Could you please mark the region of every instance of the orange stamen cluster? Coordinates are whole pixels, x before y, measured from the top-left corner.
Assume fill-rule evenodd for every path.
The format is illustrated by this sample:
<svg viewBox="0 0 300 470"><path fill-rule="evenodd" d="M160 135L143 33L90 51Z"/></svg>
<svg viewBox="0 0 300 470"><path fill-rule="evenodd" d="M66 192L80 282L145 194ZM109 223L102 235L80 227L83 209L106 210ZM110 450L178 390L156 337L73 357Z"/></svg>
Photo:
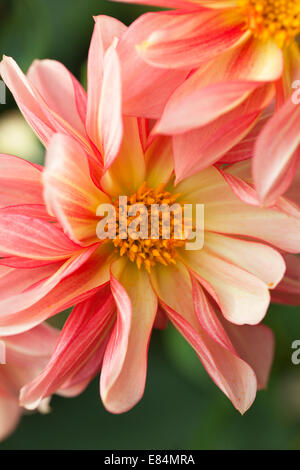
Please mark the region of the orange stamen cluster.
<svg viewBox="0 0 300 470"><path fill-rule="evenodd" d="M139 269L144 265L149 273L153 267L157 262L166 266L169 264L176 264L176 248L184 245L185 241L183 235L184 227L181 227L181 238L176 238L177 232L176 227L177 219L175 214L171 213L170 220L170 224L169 239L164 238L164 221L159 213L159 231L158 235L155 239L151 238L151 210L153 212L153 205L158 204L159 206L166 204L171 207L176 201L180 194L173 195L169 192L164 190L164 184L155 189L149 188L145 182L137 192L129 196L127 200L127 214L131 205L142 204L147 208L148 214L148 238L144 239L131 237L127 232L127 238L123 239L120 227L125 225L123 221L120 225L120 220L123 215L118 200L115 203L117 218L117 236L113 240L114 246L121 256L127 255L130 261L136 263ZM131 223L138 216L127 216L127 229Z"/></svg>
<svg viewBox="0 0 300 470"><path fill-rule="evenodd" d="M280 48L290 44L300 32L300 0L238 0L239 4L247 18L247 28L251 30L254 36L265 41L272 38Z"/></svg>

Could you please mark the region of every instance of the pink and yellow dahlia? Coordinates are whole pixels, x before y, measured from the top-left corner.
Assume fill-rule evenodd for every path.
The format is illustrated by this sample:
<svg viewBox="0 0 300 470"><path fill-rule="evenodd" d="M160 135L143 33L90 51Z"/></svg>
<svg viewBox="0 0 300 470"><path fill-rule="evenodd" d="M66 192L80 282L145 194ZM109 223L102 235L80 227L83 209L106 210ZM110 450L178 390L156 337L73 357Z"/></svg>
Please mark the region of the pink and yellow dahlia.
<svg viewBox="0 0 300 470"><path fill-rule="evenodd" d="M243 200L251 197L244 164L239 163L222 172L212 166L175 184L171 139L167 137L150 135L148 120L122 115L122 70L116 37L123 27L114 20L98 16L89 54L87 94L72 75L59 62L47 61L35 62L26 78L11 58L5 58L0 67L2 76L14 95L24 115L47 147L46 166L42 168L12 156L0 155L0 289L6 294L0 297L0 335L8 336L27 331L67 308L75 306L61 332L51 359L41 373L21 390L21 404L29 409L36 408L44 398L62 390L78 392L101 370L100 391L104 405L110 412L121 413L133 407L143 395L146 379L148 347L153 327L163 328L169 319L192 346L211 377L239 411L245 412L253 402L257 389L266 385L272 360L273 338L270 330L259 324L264 317L270 301L270 292L283 278L286 263L275 247L285 252L298 253L300 238L300 222L283 198L274 208L264 209ZM137 202L143 202L148 207L155 203L177 203L181 209L186 204L203 204L205 209L204 248L192 251L186 250L183 241L175 237L165 240L160 233L158 239L121 238L118 233L113 239L100 240L96 235L99 222L98 208L102 203L116 207L118 230L120 226L119 196L128 197L128 208Z"/></svg>
<svg viewBox="0 0 300 470"><path fill-rule="evenodd" d="M130 57L135 57L136 52L148 64L160 70L179 71L187 71L186 80L176 88L164 104L163 112L155 117L159 119L154 132L174 136L173 141L176 175L178 180L190 175L216 162L250 131L263 110L269 105L275 96L280 104L289 96L293 81L299 78L300 68L299 53L296 38L300 31L300 6L298 0L223 0L219 1L159 0L136 0L136 2L175 8L173 10L145 14L131 25L126 35L126 45L135 44L136 51L128 52ZM146 105L139 112L143 115L150 114ZM144 84L145 88L151 79L150 73ZM120 43L121 50L124 38ZM138 84L140 90L143 84Z"/></svg>

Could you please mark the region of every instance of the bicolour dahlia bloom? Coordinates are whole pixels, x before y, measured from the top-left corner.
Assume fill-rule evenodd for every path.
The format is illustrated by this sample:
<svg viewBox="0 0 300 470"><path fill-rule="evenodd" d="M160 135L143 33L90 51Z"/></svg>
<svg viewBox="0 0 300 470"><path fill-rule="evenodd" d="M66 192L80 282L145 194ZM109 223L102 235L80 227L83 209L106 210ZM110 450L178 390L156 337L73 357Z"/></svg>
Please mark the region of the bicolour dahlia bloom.
<svg viewBox="0 0 300 470"><path fill-rule="evenodd" d="M45 324L43 324L23 334L8 337L0 338L0 441L7 437L16 427L24 411L19 405L19 394L20 390L25 384L33 379L46 365L54 349L58 335L56 330ZM47 403L43 403L39 410L46 411ZM5 273L3 266L1 269L1 276ZM6 271L13 271L10 267ZM3 290L0 295L3 297Z"/></svg>
<svg viewBox="0 0 300 470"><path fill-rule="evenodd" d="M114 413L126 412L141 399L145 388L148 347L153 327L163 328L169 319L193 347L208 373L241 413L245 412L254 400L257 389L266 386L273 355L273 339L271 331L260 324L269 306L270 294L284 276L285 264L280 252L298 253L300 238L300 220L283 198L272 208L261 208L252 201L251 187L247 180L248 168L241 162L221 171L212 166L176 184L171 141L168 137L151 135L148 120L122 115L122 64L118 55L118 37L123 34L123 26L111 19L98 17L89 53L87 94L73 76L58 62L50 61L35 62L26 78L11 58L4 58L0 68L2 77L14 95L22 112L46 146L46 166L42 168L12 156L0 155L0 274L0 284L7 293L0 298L0 336L9 336L29 330L69 307L74 307L59 336L52 357L42 372L21 390L21 404L30 409L36 408L44 398L65 390L77 393L101 370L100 392L105 408ZM184 240L174 234L170 239L147 237L143 239L121 237L120 196L127 197L126 213L138 201L148 208L155 203L178 203L180 212L185 204L203 204L205 209L204 244L202 249L187 251ZM112 239L99 239L97 229L101 220L98 209L102 204L114 206L118 231Z"/></svg>
<svg viewBox="0 0 300 470"><path fill-rule="evenodd" d="M179 180L214 163L248 133L262 112L271 102L275 95L278 102L282 103L290 93L293 81L299 78L300 64L296 37L300 32L300 6L298 0L201 0L197 1L181 0L133 0L142 3L174 8L174 10L148 13L136 20L130 27L126 37L126 44L134 44L139 55L148 64L160 70L182 70L187 72L186 80L178 86L166 102L161 116L154 116L159 118L154 131L162 134L174 136L173 141L176 175ZM148 114L147 105L140 113ZM151 78L150 74L145 83L145 88Z"/></svg>

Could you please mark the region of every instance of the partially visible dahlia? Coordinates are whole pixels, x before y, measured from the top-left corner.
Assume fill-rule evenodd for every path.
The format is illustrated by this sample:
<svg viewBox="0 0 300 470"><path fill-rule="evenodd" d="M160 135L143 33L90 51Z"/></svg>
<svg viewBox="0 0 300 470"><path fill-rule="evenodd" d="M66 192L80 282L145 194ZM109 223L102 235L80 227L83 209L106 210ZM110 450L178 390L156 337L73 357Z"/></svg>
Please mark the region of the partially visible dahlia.
<svg viewBox="0 0 300 470"><path fill-rule="evenodd" d="M12 60L5 57L0 69L2 76L12 91L22 111L47 148L45 169L8 155L0 156L0 216L0 287L6 293L0 299L0 335L13 335L30 329L67 308L75 306L63 328L50 361L38 377L21 390L21 403L28 408L36 408L44 398L62 390L78 391L101 370L100 391L105 407L111 412L120 413L130 409L143 395L146 378L148 347L153 326L163 328L168 318L193 347L211 377L239 411L245 412L253 402L257 389L266 385L272 359L273 339L271 330L259 324L264 317L270 301L270 289L274 289L285 273L284 259L273 247L292 254L299 251L300 221L283 199L273 209L264 209L243 200L251 197L243 163L233 165L224 172L211 167L175 184L171 139L161 136L149 136L149 123L143 119L122 116L121 64L116 49L120 24L112 19L98 17L89 54L87 95L72 75L60 63L49 61L36 62L26 78ZM128 197L127 210L138 201L148 207L156 203L178 204L181 212L184 204L203 204L205 209L204 248L192 251L186 250L184 241L172 233L171 239L147 237L122 239L119 196ZM97 236L97 227L102 219L97 215L100 204L109 204L117 209L117 233L112 239L100 240Z"/></svg>
<svg viewBox="0 0 300 470"><path fill-rule="evenodd" d="M176 177L178 181L214 163L248 133L262 112L275 96L280 105L290 93L292 84L300 75L300 57L296 39L300 32L300 5L298 0L198 0L134 0L135 3L143 3L174 8L174 10L144 14L134 22L120 42L119 48L122 52L126 45L132 65L137 54L148 64L159 70L186 71L187 77L168 98L161 107L164 111L155 117L159 119L154 132L173 136ZM152 81L150 72L142 84L137 77L137 86L142 95L143 88L149 99L139 111L139 115L147 116L152 115L148 106L151 102L151 89L149 95L148 84ZM155 95L159 84L155 83Z"/></svg>
<svg viewBox="0 0 300 470"><path fill-rule="evenodd" d="M45 325L40 325L30 331L19 335L2 338L0 338L0 350L3 363L0 362L0 441L7 437L15 429L24 410L19 405L19 393L21 388L39 374L41 370L45 367L52 353L58 337L57 331L49 326ZM41 411L47 407L47 402L40 407ZM8 267L7 271L12 271ZM3 267L1 273L3 275Z"/></svg>

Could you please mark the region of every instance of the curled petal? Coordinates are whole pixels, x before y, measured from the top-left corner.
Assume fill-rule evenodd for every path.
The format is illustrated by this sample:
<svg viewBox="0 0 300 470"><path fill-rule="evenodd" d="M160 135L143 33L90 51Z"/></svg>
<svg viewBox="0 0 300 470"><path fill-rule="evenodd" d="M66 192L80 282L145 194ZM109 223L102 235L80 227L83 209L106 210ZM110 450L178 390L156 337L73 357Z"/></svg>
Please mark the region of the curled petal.
<svg viewBox="0 0 300 470"><path fill-rule="evenodd" d="M104 73L107 75L108 71L105 72L104 58L107 50L112 44L115 38L120 39L126 30L126 26L116 19L101 15L94 18L95 26L89 50L88 63L88 88L87 115L86 126L89 137L100 150L102 146L101 139L101 135L99 131L99 113L102 105L101 100L101 96L103 87ZM118 70L116 70L117 74L113 77L116 79L118 74Z"/></svg>
<svg viewBox="0 0 300 470"><path fill-rule="evenodd" d="M86 104L86 93L80 84L76 79L60 62L52 60L35 60L31 66L27 74L28 78L50 109L65 121L79 134L86 138L85 126Z"/></svg>
<svg viewBox="0 0 300 470"><path fill-rule="evenodd" d="M74 376L78 375L81 370L94 353L96 352L108 333L112 323L115 306L111 295L108 289L106 287L90 299L78 305L70 315L59 337L53 354L48 364L38 377L24 387L21 392L20 399L22 405L29 409L33 409L38 406L43 398L48 397L55 393L72 377L73 386L74 388Z"/></svg>
<svg viewBox="0 0 300 470"><path fill-rule="evenodd" d="M47 153L46 164L46 168L43 175L45 188L44 191L45 201L49 212L55 215L71 239L78 243L85 245L98 241L96 234L96 227L99 220L96 214L98 206L102 203L110 203L109 198L99 189L94 184L89 173L88 157L78 143L68 136L60 134L56 134L51 141Z"/></svg>
<svg viewBox="0 0 300 470"><path fill-rule="evenodd" d="M273 204L280 195L284 193L291 183L299 163L300 153L300 133L299 128L300 110L300 106L293 103L291 98L268 122L257 140L254 153L253 168L254 181L261 201L265 204L269 205Z"/></svg>
<svg viewBox="0 0 300 470"><path fill-rule="evenodd" d="M129 410L140 400L144 392L147 367L147 354L150 337L157 311L157 300L149 281L148 275L145 270L138 271L137 267L129 263L122 263L123 260L112 267L111 287L118 309L117 323L112 333L104 358L100 384L101 397L106 408L112 413L121 413Z"/></svg>

